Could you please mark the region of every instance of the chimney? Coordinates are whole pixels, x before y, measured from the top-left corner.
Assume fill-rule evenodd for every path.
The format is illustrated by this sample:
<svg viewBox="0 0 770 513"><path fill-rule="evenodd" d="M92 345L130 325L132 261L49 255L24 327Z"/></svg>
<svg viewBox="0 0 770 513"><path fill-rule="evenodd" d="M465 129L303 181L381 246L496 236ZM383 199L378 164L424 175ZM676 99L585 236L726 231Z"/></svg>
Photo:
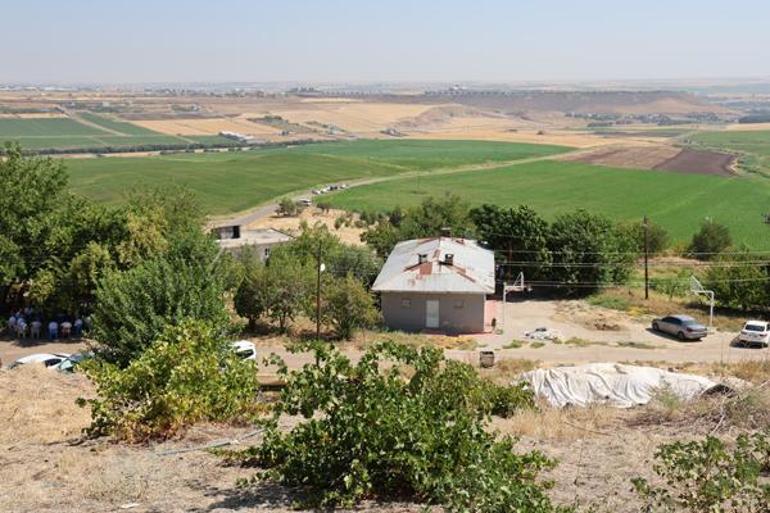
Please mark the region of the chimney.
<svg viewBox="0 0 770 513"><path fill-rule="evenodd" d="M441 230L441 236L443 237L450 238L451 236L451 228L449 227L442 227Z"/></svg>
<svg viewBox="0 0 770 513"><path fill-rule="evenodd" d="M421 264L423 264L427 262L427 254L418 254L418 265Z"/></svg>
<svg viewBox="0 0 770 513"><path fill-rule="evenodd" d="M454 258L454 254L450 253L446 253L444 256L444 260L443 262L445 265L452 266Z"/></svg>

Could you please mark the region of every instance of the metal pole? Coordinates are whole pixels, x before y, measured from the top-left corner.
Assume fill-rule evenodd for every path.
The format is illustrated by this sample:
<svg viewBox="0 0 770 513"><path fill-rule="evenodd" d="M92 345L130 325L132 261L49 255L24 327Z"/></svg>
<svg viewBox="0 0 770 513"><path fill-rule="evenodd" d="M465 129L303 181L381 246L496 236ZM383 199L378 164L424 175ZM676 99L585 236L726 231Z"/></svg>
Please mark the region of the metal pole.
<svg viewBox="0 0 770 513"><path fill-rule="evenodd" d="M644 216L644 299L650 299L650 273L649 266L650 240L650 226L647 220L647 216Z"/></svg>
<svg viewBox="0 0 770 513"><path fill-rule="evenodd" d="M506 306L507 288L507 284L508 283L504 282L503 287L503 295L502 310L503 308L502 315L502 331L503 335L505 333L506 317Z"/></svg>

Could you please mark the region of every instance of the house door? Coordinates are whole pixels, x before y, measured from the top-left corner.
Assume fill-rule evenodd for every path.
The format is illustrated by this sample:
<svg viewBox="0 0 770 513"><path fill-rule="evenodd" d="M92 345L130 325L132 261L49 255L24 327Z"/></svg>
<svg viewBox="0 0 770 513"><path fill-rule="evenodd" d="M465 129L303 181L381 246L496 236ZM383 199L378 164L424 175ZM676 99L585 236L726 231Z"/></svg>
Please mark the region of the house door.
<svg viewBox="0 0 770 513"><path fill-rule="evenodd" d="M439 328L440 323L439 316L439 300L426 300L426 322L425 324L426 328Z"/></svg>

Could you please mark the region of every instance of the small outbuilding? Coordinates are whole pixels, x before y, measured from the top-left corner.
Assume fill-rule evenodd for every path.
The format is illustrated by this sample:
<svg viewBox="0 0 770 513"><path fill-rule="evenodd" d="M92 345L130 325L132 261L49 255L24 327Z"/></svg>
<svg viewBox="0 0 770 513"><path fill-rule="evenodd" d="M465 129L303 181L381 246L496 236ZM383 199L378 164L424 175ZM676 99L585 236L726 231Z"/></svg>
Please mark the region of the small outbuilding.
<svg viewBox="0 0 770 513"><path fill-rule="evenodd" d="M271 228L265 229L245 229L237 225L230 226L220 226L212 228L211 231L221 248L232 253L237 253L246 247L250 248L255 251L261 260L264 261L269 257L271 249L276 246L293 240L292 236L283 232Z"/></svg>
<svg viewBox="0 0 770 513"><path fill-rule="evenodd" d="M385 323L389 328L406 331L436 331L450 334L479 333L490 330L495 309L488 307L487 296L495 292L494 253L481 247L473 240L444 237L403 241L394 247L371 289L381 294L382 311Z"/></svg>

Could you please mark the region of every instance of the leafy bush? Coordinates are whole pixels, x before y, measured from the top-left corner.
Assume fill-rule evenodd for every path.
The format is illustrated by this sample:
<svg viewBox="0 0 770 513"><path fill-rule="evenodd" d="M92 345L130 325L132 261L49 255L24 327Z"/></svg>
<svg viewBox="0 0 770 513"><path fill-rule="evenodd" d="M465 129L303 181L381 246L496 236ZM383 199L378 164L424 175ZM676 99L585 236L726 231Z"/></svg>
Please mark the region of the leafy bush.
<svg viewBox="0 0 770 513"><path fill-rule="evenodd" d="M698 232L693 235L689 250L695 257L701 260L709 260L715 258L717 254L723 251L732 245L732 241L731 236L727 227L710 219L706 219L702 224Z"/></svg>
<svg viewBox="0 0 770 513"><path fill-rule="evenodd" d="M754 308L765 308L770 298L768 294L768 271L770 271L770 260L763 263L764 257L755 255L747 251L745 252L727 257L717 256L713 265L708 269L704 281L705 286L714 291L716 300L722 305L747 310Z"/></svg>
<svg viewBox="0 0 770 513"><path fill-rule="evenodd" d="M647 249L651 255L659 254L669 247L671 240L667 230L658 224L648 221L647 230ZM636 223L624 223L617 228L634 241L635 250L643 254L645 247L645 228L643 223L638 222Z"/></svg>
<svg viewBox="0 0 770 513"><path fill-rule="evenodd" d="M224 303L224 295L228 286L229 270L224 264L226 260L218 257L216 244L198 231L177 235L168 252L145 261L127 271L110 273L100 283L96 293L96 302L94 314L94 337L99 343L98 352L109 361L125 366L143 351L157 338L167 325L175 325L188 318L206 320L221 335L229 329L229 316Z"/></svg>
<svg viewBox="0 0 770 513"><path fill-rule="evenodd" d="M349 274L341 278L334 278L328 281L322 290L322 307L321 312L322 322L333 327L337 336L344 339L350 339L356 329L367 328L375 325L381 319L374 302L374 298L362 283L351 274Z"/></svg>
<svg viewBox="0 0 770 513"><path fill-rule="evenodd" d="M403 498L443 505L450 511L499 512L549 512L555 510L538 479L539 472L555 464L538 452L514 453L515 441L509 437L498 438L485 430L487 415L492 412L509 413L518 408L532 406L532 394L519 387L498 387L480 378L474 369L467 364L444 360L441 352L434 348L415 349L385 341L372 348L354 365L343 355L318 343L313 345L317 362L294 372L282 371L287 383L262 444L240 455L245 461L268 469L261 477L271 478L304 492L310 505L323 506L351 505L365 498ZM282 414L302 415L307 419L285 434L277 428L277 418Z"/></svg>
<svg viewBox="0 0 770 513"><path fill-rule="evenodd" d="M186 426L201 421L234 421L251 420L264 410L258 399L258 383L253 362L241 360L218 335L215 329L203 322L187 320L176 326L168 326L159 339L125 369L100 359L93 359L79 366L96 385L98 398L79 402L91 406L92 424L86 431L93 436L108 435L131 442L144 441L151 438L168 438Z"/></svg>
<svg viewBox="0 0 770 513"><path fill-rule="evenodd" d="M633 480L634 488L646 503L646 512L675 512L708 513L712 512L765 513L770 510L770 485L763 477L770 469L770 432L739 435L733 448L728 447L722 440L711 436L699 441L673 443L661 446L656 453L655 471L664 482L659 486L651 485L646 479L638 478Z"/></svg>

